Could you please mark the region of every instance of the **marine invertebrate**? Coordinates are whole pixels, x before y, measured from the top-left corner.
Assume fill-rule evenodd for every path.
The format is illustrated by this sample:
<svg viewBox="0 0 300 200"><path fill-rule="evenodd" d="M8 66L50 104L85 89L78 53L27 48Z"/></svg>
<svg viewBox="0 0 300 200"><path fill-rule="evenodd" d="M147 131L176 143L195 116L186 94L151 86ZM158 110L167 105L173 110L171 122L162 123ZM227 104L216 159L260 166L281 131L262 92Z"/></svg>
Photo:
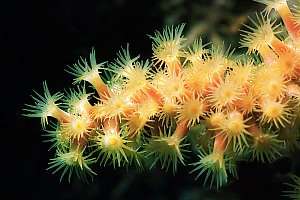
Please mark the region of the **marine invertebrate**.
<svg viewBox="0 0 300 200"><path fill-rule="evenodd" d="M289 183L286 184L289 186L289 190L283 192L285 193L284 196L286 196L290 198L290 199L297 200L300 198L300 177L295 175L290 175L291 181L292 179L293 184Z"/></svg>
<svg viewBox="0 0 300 200"><path fill-rule="evenodd" d="M140 60L140 56L131 56L128 45L117 53L117 58L111 62L97 62L94 49L90 55L89 62L82 58L75 64L66 70L75 77L74 84L81 84L86 82L94 87L96 93L86 93L84 84L73 90L62 93L50 94L47 84L43 83L44 95L34 92L32 105L25 104L24 115L28 117L40 117L43 129L48 125L48 120L54 123L52 130L48 130L49 141L53 142L52 149L57 148L55 158L50 160L50 168L56 172L62 170L62 178L68 173L68 180L71 180L73 171L80 179L82 171L94 176L93 167L111 164L114 168L133 165L138 168L152 168L157 165L166 170L172 168L174 174L179 164L189 167L186 163L192 163L198 178L204 177L203 181L211 187L220 187L227 183L229 176L237 177L236 167L241 154L251 160L272 162L282 155L282 150L290 137L283 137L282 133L287 134L285 128L292 128L298 126L300 90L299 81L300 75L299 44L297 38L297 27L290 25L291 18L281 10L283 0L264 1L268 6L268 10L276 9L283 15L285 24L292 40L286 41L278 37L283 27L274 20L270 19L268 14L257 14L255 19L251 19L252 25L246 25L247 30L242 33L241 45L247 47L249 56L244 59L234 56L234 51L224 45L203 44L201 39L196 40L191 47L185 46L184 25L166 27L162 32L156 31L152 37L153 60ZM200 125L204 126L203 132L196 137L189 137L193 128ZM197 161L190 161L185 155L193 151L199 155ZM262 59L257 62L250 57L257 53ZM110 81L103 75L107 72L111 74Z"/></svg>

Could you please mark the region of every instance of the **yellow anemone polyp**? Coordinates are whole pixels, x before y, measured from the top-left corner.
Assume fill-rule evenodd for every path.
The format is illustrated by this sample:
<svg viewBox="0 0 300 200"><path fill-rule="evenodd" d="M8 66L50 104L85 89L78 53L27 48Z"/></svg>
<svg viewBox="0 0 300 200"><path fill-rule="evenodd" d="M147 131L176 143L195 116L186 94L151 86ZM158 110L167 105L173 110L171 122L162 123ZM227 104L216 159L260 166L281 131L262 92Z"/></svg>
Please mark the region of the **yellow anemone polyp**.
<svg viewBox="0 0 300 200"><path fill-rule="evenodd" d="M242 93L241 88L240 86L231 82L220 82L217 87L213 89L213 90L209 95L208 97L210 102L212 103L213 107L218 108L216 109L221 109L225 107L231 107L237 100L241 98Z"/></svg>
<svg viewBox="0 0 300 200"><path fill-rule="evenodd" d="M261 106L261 110L262 114L260 118L261 122L264 123L271 123L275 125L277 127L275 128L285 127L286 124L290 124L291 123L290 118L292 115L290 111L292 110L289 108L287 103L281 103L283 102L267 99L263 101L263 103L259 106Z"/></svg>
<svg viewBox="0 0 300 200"><path fill-rule="evenodd" d="M153 83L156 87L159 92L166 98L179 98L183 95L185 91L184 82L180 76L176 76L165 74L160 74L159 77L155 77L158 79L155 79Z"/></svg>
<svg viewBox="0 0 300 200"><path fill-rule="evenodd" d="M69 153L63 154L60 155L62 160L64 160L67 165L72 166L72 165L76 165L78 164L82 169L82 165L84 161L84 159L81 152L77 149L73 150L72 149Z"/></svg>
<svg viewBox="0 0 300 200"><path fill-rule="evenodd" d="M171 116L174 115L175 111L176 112L178 105L176 103L172 102L165 102L162 107L163 108L161 108L163 112Z"/></svg>
<svg viewBox="0 0 300 200"><path fill-rule="evenodd" d="M89 134L91 126L91 121L88 117L82 116L73 116L72 120L70 122L66 123L62 123L62 128L61 130L64 135L68 135L70 138L74 140L75 139L79 140L85 136L87 134Z"/></svg>
<svg viewBox="0 0 300 200"><path fill-rule="evenodd" d="M162 45L158 48L156 50L154 53L154 59L156 59L159 61L161 61L169 63L177 60L178 55L179 57L180 47L179 42L175 40L176 41L167 41L163 43L160 44Z"/></svg>
<svg viewBox="0 0 300 200"><path fill-rule="evenodd" d="M244 121L243 116L240 112L236 111L233 111L227 115L227 119L224 122L224 123L223 127L226 133L231 136L238 136L244 132L248 126L245 123L245 119Z"/></svg>
<svg viewBox="0 0 300 200"><path fill-rule="evenodd" d="M153 59L155 62L155 64L159 64L159 62L161 67L164 64L177 62L179 57L183 54L182 50L183 44L182 44L185 39L183 38L182 33L184 26L184 24L181 25L174 28L173 30L173 27L167 27L163 30L163 34L157 31L154 36L150 36L150 37L153 41L152 47L153 51Z"/></svg>
<svg viewBox="0 0 300 200"><path fill-rule="evenodd" d="M181 139L175 136L167 138L167 140L166 141L168 145L174 147L175 148L179 148L181 140Z"/></svg>
<svg viewBox="0 0 300 200"><path fill-rule="evenodd" d="M286 90L286 81L283 75L279 69L278 71L278 68L270 66L271 67L262 67L257 73L255 78L253 82L254 89L254 93L257 95L262 96L266 98L276 99L282 96ZM269 75L272 74L272 76Z"/></svg>
<svg viewBox="0 0 300 200"><path fill-rule="evenodd" d="M146 124L149 120L146 116L138 112L135 112L127 118L127 122L126 122L128 129L128 135L133 136L137 135L141 129L143 129Z"/></svg>
<svg viewBox="0 0 300 200"><path fill-rule="evenodd" d="M71 122L72 129L75 131L80 132L84 132L88 126L88 125L85 121L81 120L75 120Z"/></svg>
<svg viewBox="0 0 300 200"><path fill-rule="evenodd" d="M220 128L221 124L225 121L225 117L226 118L224 113L222 112L212 112L207 119L207 121L210 127L213 128Z"/></svg>
<svg viewBox="0 0 300 200"><path fill-rule="evenodd" d="M199 64L201 65L194 65L188 68L184 68L183 74L183 78L185 85L186 88L190 91L200 95L200 94L204 93L206 88L207 88L211 81L209 79L208 71L205 69L203 64ZM201 74L201 78L199 78L199 74Z"/></svg>
<svg viewBox="0 0 300 200"><path fill-rule="evenodd" d="M122 138L119 134L108 133L103 136L103 145L106 149L111 150L117 150L121 148L122 148L124 142Z"/></svg>
<svg viewBox="0 0 300 200"><path fill-rule="evenodd" d="M150 97L138 106L138 112L145 116L145 118L149 118L157 114L159 110L159 106L158 103L151 98Z"/></svg>
<svg viewBox="0 0 300 200"><path fill-rule="evenodd" d="M125 86L129 93L134 93L140 90L141 90L145 89L148 84L147 75L147 70L142 68L128 68L130 67L123 69L122 74L128 80L125 80Z"/></svg>
<svg viewBox="0 0 300 200"><path fill-rule="evenodd" d="M170 99L166 98L161 106L160 105L159 112L157 114L159 119L162 123L163 124L167 126L172 122L175 116L178 109L178 104L175 99Z"/></svg>
<svg viewBox="0 0 300 200"><path fill-rule="evenodd" d="M241 99L237 100L235 104L236 108L241 112L244 114L248 114L251 113L256 110L257 104L257 96L254 95L252 91L247 91L244 96L241 97Z"/></svg>
<svg viewBox="0 0 300 200"><path fill-rule="evenodd" d="M272 20L267 16L262 15L264 14L256 14L256 15L255 19L249 18L253 25L252 26L246 25L245 26L249 29L247 30L242 30L243 33L241 34L243 38L241 40L241 45L248 48L248 52L251 53L257 51L263 55L265 54L266 49L268 49L268 43L269 45L275 36L275 34L281 33L280 26L281 25L276 25L276 20Z"/></svg>
<svg viewBox="0 0 300 200"><path fill-rule="evenodd" d="M251 126L246 124L250 119L251 118L245 119L244 119L243 115L239 112L235 110L236 111L232 111L226 115L226 120L222 123L220 129L219 127L220 133L217 135L224 135L224 138L227 139L227 147L231 142L233 145L233 149L234 151L238 151L242 150L244 146L248 146L247 140L246 137L246 133L247 135L251 134L246 130Z"/></svg>
<svg viewBox="0 0 300 200"><path fill-rule="evenodd" d="M255 67L251 64L253 63L248 63L244 65L239 64L233 68L233 72L231 72L229 78L228 76L228 80L231 80L229 81L238 85L245 86L249 85L252 80L253 80Z"/></svg>
<svg viewBox="0 0 300 200"><path fill-rule="evenodd" d="M264 89L266 94L272 98L274 98L274 99L281 96L285 89L285 86L284 82L280 81L279 82L272 80L264 87Z"/></svg>
<svg viewBox="0 0 300 200"><path fill-rule="evenodd" d="M223 169L225 168L225 163L224 156L223 152L214 152L209 155L208 156L206 159L211 160L211 162L216 164L218 168Z"/></svg>
<svg viewBox="0 0 300 200"><path fill-rule="evenodd" d="M178 121L182 122L186 121L188 124L188 126L192 126L196 123L199 123L201 118L202 117L206 114L205 113L207 106L203 100L198 97L190 97L181 104L178 109L178 115L175 117L179 120Z"/></svg>
<svg viewBox="0 0 300 200"><path fill-rule="evenodd" d="M130 98L126 95L121 94L117 95L112 95L111 98L108 99L102 102L104 103L102 104L97 105L95 110L94 113L94 114L96 118L111 117L111 118L116 116L120 118L125 115L127 111L131 109L133 107L133 103Z"/></svg>

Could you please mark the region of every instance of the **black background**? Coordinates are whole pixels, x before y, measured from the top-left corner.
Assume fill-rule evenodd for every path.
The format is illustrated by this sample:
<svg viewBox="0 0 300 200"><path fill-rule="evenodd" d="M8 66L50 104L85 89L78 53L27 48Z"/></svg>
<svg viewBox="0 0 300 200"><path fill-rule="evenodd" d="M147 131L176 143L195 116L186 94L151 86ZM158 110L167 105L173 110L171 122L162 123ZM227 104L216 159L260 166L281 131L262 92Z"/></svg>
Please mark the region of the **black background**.
<svg viewBox="0 0 300 200"><path fill-rule="evenodd" d="M151 43L146 35L163 27L163 17L157 8L160 1L101 0L85 1L66 0L62 1L1 1L1 45L2 49L1 58L1 91L0 95L1 133L1 152L0 156L1 174L1 194L0 199L125 199L189 199L184 197L194 195L194 199L207 199L211 196L217 199L279 199L283 188L281 175L286 173L290 167L290 159L283 159L273 164L267 165L252 163L241 163L239 170L239 179L218 192L205 190L202 197L197 191L202 188L200 181L194 181L194 176L188 173L191 168L181 167L176 175L156 170L150 172L138 173L121 169L113 170L107 167L96 170L99 174L93 183L87 185L76 181L70 183L59 183L59 177L46 171L48 160L52 153L48 151L49 144L42 143L41 128L37 119L28 119L21 116L23 104L31 102L30 95L33 89L41 91L43 80L47 80L50 91L58 91L72 86L72 77L64 71L65 67L77 61L80 56L87 57L92 47L96 48L96 54L98 61L112 61L120 47L130 43L130 49L133 55L140 54L142 58L149 58L151 54ZM237 9L243 8L255 3L247 1L242 1ZM185 22L189 24L189 17L181 19L178 23ZM188 9L192 4L187 1L184 5Z"/></svg>

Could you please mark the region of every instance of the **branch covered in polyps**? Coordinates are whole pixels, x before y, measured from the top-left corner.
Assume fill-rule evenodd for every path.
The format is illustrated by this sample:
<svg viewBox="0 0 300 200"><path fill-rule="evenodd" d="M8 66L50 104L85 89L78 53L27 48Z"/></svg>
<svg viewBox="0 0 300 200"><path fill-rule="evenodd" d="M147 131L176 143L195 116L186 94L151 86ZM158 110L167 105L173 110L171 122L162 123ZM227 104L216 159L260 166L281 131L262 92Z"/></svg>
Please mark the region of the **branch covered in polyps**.
<svg viewBox="0 0 300 200"><path fill-rule="evenodd" d="M50 93L45 82L43 95L34 92L32 105L25 104L24 115L28 117L40 117L43 129L48 128L48 117L51 122L46 135L52 143L51 149L56 149L55 156L49 163L49 169L62 172L61 178L66 177L70 180L74 171L79 178L87 179L95 174L90 166L101 166L126 167L133 166L139 169L150 169L158 166L166 170L171 168L174 174L179 166L190 167L185 163L191 163L194 168L191 172L198 172L197 178L203 177L203 183L211 187L220 187L227 183L229 178L237 176L236 166L241 159L255 160L263 162L272 162L284 154L283 149L292 144L296 147L298 136L296 132L300 124L300 87L299 83L300 69L299 22L289 8L284 0L257 0L267 5L268 12L256 15L242 32L241 46L247 48L248 55L240 59L230 48L226 48L225 44L208 46L199 38L189 47L185 45L184 25L166 27L161 32L157 31L151 36L153 53L152 60L141 60L139 56L131 56L128 44L126 48L121 48L113 62L105 62L97 63L94 50L90 53L89 62L82 58L66 70L74 76L74 84L85 83L76 89L67 91L65 95L61 93ZM283 26L270 19L269 12L274 9L279 12L291 39L280 39L279 34L283 33ZM85 89L86 82L94 87L95 93L87 93ZM191 160L187 155L192 152L198 154L198 161Z"/></svg>

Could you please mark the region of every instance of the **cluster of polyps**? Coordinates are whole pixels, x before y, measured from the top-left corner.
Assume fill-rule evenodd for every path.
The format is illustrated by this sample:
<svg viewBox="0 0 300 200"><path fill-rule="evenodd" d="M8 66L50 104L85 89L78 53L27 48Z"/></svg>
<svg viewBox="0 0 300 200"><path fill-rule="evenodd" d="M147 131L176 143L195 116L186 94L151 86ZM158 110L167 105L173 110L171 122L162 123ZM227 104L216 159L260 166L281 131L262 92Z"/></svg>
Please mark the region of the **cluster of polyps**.
<svg viewBox="0 0 300 200"><path fill-rule="evenodd" d="M185 154L190 150L197 150L199 156L198 161L191 164L199 173L197 177L204 176L204 181L213 186L219 187L225 184L229 175L236 176L236 162L242 158L255 159L264 162L271 162L280 156L282 149L296 144L300 99L300 88L299 84L300 70L300 21L297 13L292 14L286 2L282 0L261 1L267 5L267 12L257 14L255 19L251 19L253 25L246 25L247 30L243 30L241 45L248 48L249 56L243 57L234 56L233 51L224 48L224 45L213 45L209 49L199 38L189 47L185 47L185 39L182 34L184 26L167 27L161 32L157 32L152 36L153 62L139 60L139 56L131 58L128 47L120 51L116 60L110 63L96 63L94 50L90 55L89 63L84 58L66 70L75 76L74 83L87 82L95 88L97 95L87 93L83 85L64 94L60 93L51 94L44 82L44 96L37 93L33 96L35 104L29 105L24 109L29 117L41 117L41 121L56 151L55 157L51 159L49 168L62 172L61 178L68 176L69 182L73 172L82 179L94 174L90 165L94 163L109 164L118 167L133 165L139 168L153 167L159 163L165 170L171 166L175 172L178 164L186 163ZM274 9L280 14L289 36L283 39L279 39L284 31L283 26L270 19L269 14ZM58 123L50 122L50 130L46 129L49 117L55 118ZM91 104L89 100L96 95L97 103ZM261 55L258 60L253 54Z"/></svg>

